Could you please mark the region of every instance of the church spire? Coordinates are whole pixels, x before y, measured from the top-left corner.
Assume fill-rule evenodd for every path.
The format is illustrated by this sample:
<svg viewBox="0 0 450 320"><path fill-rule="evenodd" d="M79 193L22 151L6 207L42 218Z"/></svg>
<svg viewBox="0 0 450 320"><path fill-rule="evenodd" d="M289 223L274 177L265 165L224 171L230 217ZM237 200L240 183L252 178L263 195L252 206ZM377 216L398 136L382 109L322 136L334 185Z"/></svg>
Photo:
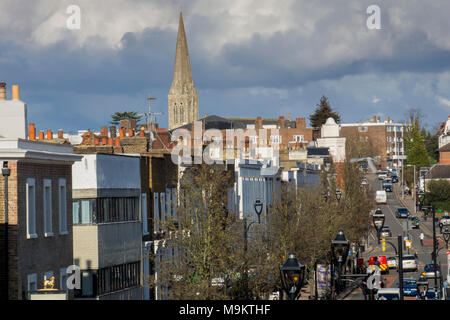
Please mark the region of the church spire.
<svg viewBox="0 0 450 320"><path fill-rule="evenodd" d="M178 83L184 85L191 85L191 83L193 87L193 82L188 49L184 24L182 12L180 12L178 33L177 40L175 61L173 78L172 87Z"/></svg>
<svg viewBox="0 0 450 320"><path fill-rule="evenodd" d="M187 43L182 12L180 13L178 32L174 68L172 85L171 86L168 97L169 125L169 130L183 125L198 120L198 94L194 85L191 69L190 60Z"/></svg>

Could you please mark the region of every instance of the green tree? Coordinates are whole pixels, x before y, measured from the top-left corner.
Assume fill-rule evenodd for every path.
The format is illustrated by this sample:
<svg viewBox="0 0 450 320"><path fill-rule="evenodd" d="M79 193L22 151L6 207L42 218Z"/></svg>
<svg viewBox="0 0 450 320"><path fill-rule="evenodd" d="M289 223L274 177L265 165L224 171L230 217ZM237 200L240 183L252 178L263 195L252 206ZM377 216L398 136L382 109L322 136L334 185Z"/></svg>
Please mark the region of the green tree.
<svg viewBox="0 0 450 320"><path fill-rule="evenodd" d="M436 209L450 210L450 181L443 179L433 180L427 183L427 190L425 197L425 205L433 205Z"/></svg>
<svg viewBox="0 0 450 320"><path fill-rule="evenodd" d="M431 164L431 160L424 143L425 137L421 128L419 120L422 116L420 111L416 109L411 109L409 112L409 118L406 127L405 125L404 140L405 152L407 156L406 163L409 164L416 165L417 167L422 166L428 166Z"/></svg>
<svg viewBox="0 0 450 320"><path fill-rule="evenodd" d="M110 124L117 125L121 124L120 123L120 120L137 120L138 123L142 118L142 115L139 115L137 112L133 111L127 111L125 112L115 112L115 113L111 115L112 121L110 121Z"/></svg>
<svg viewBox="0 0 450 320"><path fill-rule="evenodd" d="M309 118L312 127L315 128L320 128L326 121L330 117L334 119L336 123L340 123L340 115L336 112L333 111L331 106L326 96L322 96L320 100L320 103L316 105L317 107L315 111Z"/></svg>
<svg viewBox="0 0 450 320"><path fill-rule="evenodd" d="M435 163L439 161L439 152L437 151L439 146L439 137L437 133L437 132L433 134L429 131L428 130L424 136L424 144L432 163Z"/></svg>

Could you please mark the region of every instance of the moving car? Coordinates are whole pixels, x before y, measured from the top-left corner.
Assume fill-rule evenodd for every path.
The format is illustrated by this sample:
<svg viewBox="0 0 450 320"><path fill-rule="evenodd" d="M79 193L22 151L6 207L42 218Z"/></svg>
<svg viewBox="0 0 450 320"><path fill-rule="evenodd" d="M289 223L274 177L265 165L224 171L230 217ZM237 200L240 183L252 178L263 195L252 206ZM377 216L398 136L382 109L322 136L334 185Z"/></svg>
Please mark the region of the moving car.
<svg viewBox="0 0 450 320"><path fill-rule="evenodd" d="M367 185L368 183L368 182L367 178L362 178L361 183L361 185Z"/></svg>
<svg viewBox="0 0 450 320"><path fill-rule="evenodd" d="M415 255L409 254L407 254L403 256L403 261L402 265L403 267L403 271L414 271L414 272L418 270L418 264Z"/></svg>
<svg viewBox="0 0 450 320"><path fill-rule="evenodd" d="M384 238L391 237L392 237L392 233L389 227L387 226L383 226L380 232L380 237Z"/></svg>
<svg viewBox="0 0 450 320"><path fill-rule="evenodd" d="M409 214L409 212L407 208L401 207L399 208L397 208L396 213L397 218L408 218Z"/></svg>
<svg viewBox="0 0 450 320"><path fill-rule="evenodd" d="M382 289L378 289L376 296L376 300L400 300L400 289L398 288L380 288Z"/></svg>
<svg viewBox="0 0 450 320"><path fill-rule="evenodd" d="M380 190L376 191L376 200L377 204L386 204L387 202L387 195L385 190Z"/></svg>
<svg viewBox="0 0 450 320"><path fill-rule="evenodd" d="M421 274L427 278L434 278L435 274L435 272L434 272L436 269L436 275L439 279L440 275L440 269L438 265L436 265L436 268L433 268L433 263L428 263L430 264L426 264L424 268L424 272Z"/></svg>
<svg viewBox="0 0 450 320"><path fill-rule="evenodd" d="M442 228L444 226L450 226L450 216L446 216L448 215L444 216L439 220L439 227Z"/></svg>
<svg viewBox="0 0 450 320"><path fill-rule="evenodd" d="M392 182L393 183L398 183L398 176L397 175L393 175L391 176Z"/></svg>
<svg viewBox="0 0 450 320"><path fill-rule="evenodd" d="M413 278L404 278L403 281L403 289L404 295L411 296L416 296L417 294L417 280ZM399 286L399 283L397 283L397 286Z"/></svg>
<svg viewBox="0 0 450 320"><path fill-rule="evenodd" d="M392 185L393 184L385 184L383 187L386 192L393 192Z"/></svg>
<svg viewBox="0 0 450 320"><path fill-rule="evenodd" d="M387 263L389 268L392 269L396 269L398 266L397 258L395 257L390 257L388 258L387 259Z"/></svg>

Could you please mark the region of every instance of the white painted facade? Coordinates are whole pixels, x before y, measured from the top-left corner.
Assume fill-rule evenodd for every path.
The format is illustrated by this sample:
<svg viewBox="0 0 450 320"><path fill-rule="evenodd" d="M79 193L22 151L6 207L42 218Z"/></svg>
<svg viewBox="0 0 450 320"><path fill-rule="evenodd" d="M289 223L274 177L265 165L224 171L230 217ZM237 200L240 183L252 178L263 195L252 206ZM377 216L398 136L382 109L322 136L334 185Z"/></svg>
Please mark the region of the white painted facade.
<svg viewBox="0 0 450 320"><path fill-rule="evenodd" d="M89 154L83 156L83 160L75 164L72 168L73 189L140 189L140 161L138 156L124 155Z"/></svg>
<svg viewBox="0 0 450 320"><path fill-rule="evenodd" d="M0 138L16 138L27 139L28 135L27 110L27 105L23 102L19 100L0 100Z"/></svg>

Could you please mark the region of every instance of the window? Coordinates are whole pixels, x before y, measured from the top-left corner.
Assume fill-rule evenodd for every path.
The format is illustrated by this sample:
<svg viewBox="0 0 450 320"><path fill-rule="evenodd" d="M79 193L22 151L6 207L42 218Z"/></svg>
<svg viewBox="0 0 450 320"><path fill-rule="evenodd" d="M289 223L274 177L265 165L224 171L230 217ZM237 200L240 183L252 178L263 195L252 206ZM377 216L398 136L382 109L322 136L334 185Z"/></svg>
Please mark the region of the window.
<svg viewBox="0 0 450 320"><path fill-rule="evenodd" d="M251 144L257 144L258 140L258 136L249 136L249 140Z"/></svg>
<svg viewBox="0 0 450 320"><path fill-rule="evenodd" d="M294 135L293 138L294 138L294 142L304 142L304 135Z"/></svg>
<svg viewBox="0 0 450 320"><path fill-rule="evenodd" d="M29 274L27 277L28 283L28 287L27 285L28 292L32 292L37 291L37 274L35 273L33 274Z"/></svg>
<svg viewBox="0 0 450 320"><path fill-rule="evenodd" d="M86 224L107 223L129 221L138 221L140 218L140 211L139 197L116 197L112 198L106 197L107 198L87 199L79 199L73 201L73 210L74 214L73 219L73 224Z"/></svg>
<svg viewBox="0 0 450 320"><path fill-rule="evenodd" d="M66 183L66 179L59 179L59 233L62 234L68 234L67 225L67 202Z"/></svg>
<svg viewBox="0 0 450 320"><path fill-rule="evenodd" d="M26 206L27 228L27 239L37 238L36 227L36 218L35 195L35 179L29 177L26 181Z"/></svg>
<svg viewBox="0 0 450 320"><path fill-rule="evenodd" d="M392 127L391 126L387 126L386 129L387 132L391 132L392 131Z"/></svg>
<svg viewBox="0 0 450 320"><path fill-rule="evenodd" d="M143 230L142 228L143 235L147 235L149 234L148 229L147 210L147 195L146 193L142 193L141 196L141 202L142 218L142 222Z"/></svg>
<svg viewBox="0 0 450 320"><path fill-rule="evenodd" d="M44 223L44 233L45 237L53 236L52 227L52 209L51 180L49 179L44 179L44 183L43 185L44 189L43 196L43 201Z"/></svg>
<svg viewBox="0 0 450 320"><path fill-rule="evenodd" d="M392 141L392 137L391 136L387 136L387 142L391 142Z"/></svg>
<svg viewBox="0 0 450 320"><path fill-rule="evenodd" d="M271 138L271 142L274 144L280 144L282 140L281 136L277 135L271 135L270 138Z"/></svg>
<svg viewBox="0 0 450 320"><path fill-rule="evenodd" d="M366 126L360 126L359 128L358 126L358 131L361 132L368 132L368 127Z"/></svg>

